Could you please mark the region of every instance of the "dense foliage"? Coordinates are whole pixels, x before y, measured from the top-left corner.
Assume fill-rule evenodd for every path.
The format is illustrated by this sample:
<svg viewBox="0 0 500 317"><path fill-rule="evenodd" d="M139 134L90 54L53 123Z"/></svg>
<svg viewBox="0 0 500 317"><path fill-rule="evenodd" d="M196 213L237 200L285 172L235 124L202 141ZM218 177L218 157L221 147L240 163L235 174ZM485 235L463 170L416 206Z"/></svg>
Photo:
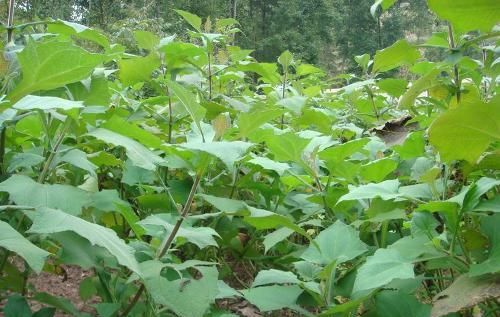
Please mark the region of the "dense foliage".
<svg viewBox="0 0 500 317"><path fill-rule="evenodd" d="M401 1L384 11L380 8L371 13L372 0L231 0L66 0L17 0L16 15L23 20L31 22L43 20L47 18L60 19L98 28L111 35L113 41L127 45L134 43L132 31L139 30L149 31L161 37L176 34L188 41L185 30L188 24L179 19L174 9L180 9L213 20L230 17L239 20L241 32L234 36L234 44L243 48L253 48L251 56L262 62L274 62L283 51L288 50L294 52L295 58L310 63L321 65L324 70L330 73L354 71L356 65L351 57L366 53L374 54L376 50L390 45L404 36L415 42L430 35L432 30L440 26L432 13L428 10L424 0ZM7 16L0 6L0 16Z"/></svg>
<svg viewBox="0 0 500 317"><path fill-rule="evenodd" d="M304 63L285 50L274 63L261 63L233 43L240 26L235 19L204 19L185 11L175 11L190 27L185 35L161 37L143 30L134 31L134 50L129 50L95 29L61 20L12 25L10 19L1 30L9 40L2 45L0 108L0 298L5 316L53 316L55 309L74 316L90 316L77 310L68 300L34 289L27 279L43 271L58 274L71 264L93 272L78 288L84 300L99 299L93 306L97 316L236 316L227 303L246 300L268 316L369 316L378 317L498 316L500 292L500 202L498 172L500 168L500 119L498 26L500 7L497 0L428 0L429 8L450 26L417 46L403 39L375 53L355 56L362 75L344 74L330 79L319 67ZM395 0L380 0L371 9L375 17L395 4ZM27 303L39 302L47 306L34 313ZM428 51L442 59L432 62L424 57Z"/></svg>

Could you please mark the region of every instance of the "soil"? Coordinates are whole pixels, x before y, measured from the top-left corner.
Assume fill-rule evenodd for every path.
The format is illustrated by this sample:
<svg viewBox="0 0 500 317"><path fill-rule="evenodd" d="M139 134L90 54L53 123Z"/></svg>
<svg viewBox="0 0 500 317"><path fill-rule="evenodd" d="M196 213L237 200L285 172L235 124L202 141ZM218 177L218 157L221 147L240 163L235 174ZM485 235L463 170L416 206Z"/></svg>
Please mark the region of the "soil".
<svg viewBox="0 0 500 317"><path fill-rule="evenodd" d="M28 281L31 289L37 292L45 292L52 295L65 298L71 301L76 308L80 311L89 313L93 316L96 316L95 310L91 305L99 302L96 297L87 302L83 301L80 297L79 292L79 284L86 278L93 275L93 271L84 270L77 266L63 265L61 267L65 274L60 275L43 272L38 275L32 275ZM281 316L285 317L300 316L291 311L287 311L275 312L271 315L259 312L257 308L243 298L234 298L228 299L217 300L216 304L218 308L227 310L237 315L244 317ZM243 288L242 284L247 286L252 284L253 278L251 271L245 263L228 259L228 263L232 268L234 276L225 280L226 283L236 289ZM30 306L34 312L45 306L35 301L31 301ZM54 316L56 317L71 316L58 310ZM22 267L22 263L20 260L18 266ZM0 311L0 317L4 316ZM5 303L0 303L0 307L4 304Z"/></svg>
<svg viewBox="0 0 500 317"><path fill-rule="evenodd" d="M97 298L93 298L87 302L84 302L79 295L79 284L86 278L93 275L93 271L84 270L77 266L63 265L60 267L63 274L59 275L51 273L43 272L38 275L31 275L28 280L28 290L27 299L36 292L44 292L54 296L63 297L67 299L80 311L89 313L95 316L95 310L91 305L99 302ZM28 301L33 312L47 306L33 300ZM24 265L22 260L14 257L11 263L18 267L21 272ZM72 316L57 310L55 317ZM1 309L6 302L0 302L0 307ZM4 316L2 312L0 312L0 317Z"/></svg>
<svg viewBox="0 0 500 317"><path fill-rule="evenodd" d="M58 297L64 297L71 301L76 308L81 311L90 313L94 315L95 309L90 305L99 302L95 299L92 299L88 302L84 302L79 295L79 284L86 278L93 275L93 272L84 270L77 266L63 266L62 268L65 273L63 276L43 272L39 275L30 277L28 283L32 284L34 288L37 292L45 292ZM34 312L44 306L37 303L32 303L32 308ZM54 317L72 316L58 311L57 312Z"/></svg>

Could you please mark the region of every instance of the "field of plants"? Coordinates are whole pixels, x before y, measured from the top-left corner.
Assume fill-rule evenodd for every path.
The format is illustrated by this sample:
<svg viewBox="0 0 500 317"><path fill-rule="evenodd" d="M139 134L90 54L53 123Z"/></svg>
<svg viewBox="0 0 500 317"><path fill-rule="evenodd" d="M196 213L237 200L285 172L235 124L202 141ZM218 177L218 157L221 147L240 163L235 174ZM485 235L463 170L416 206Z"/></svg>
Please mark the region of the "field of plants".
<svg viewBox="0 0 500 317"><path fill-rule="evenodd" d="M138 316L222 317L239 316L432 317L500 317L500 45L500 3L496 0L428 0L429 9L449 26L419 44L402 39L373 55L354 56L360 72L329 77L315 65L303 63L287 50L273 63L258 63L248 50L232 45L240 26L236 20L202 18L178 9L177 14L191 26L186 33L163 38L142 30L134 31L134 48L115 43L101 31L61 20L16 24L12 8L7 22L1 25L0 90L0 314L6 317L95 316L109 317ZM85 308L75 306L73 299L38 289L37 276L50 274L62 279L71 269L86 273L76 291ZM372 10L388 10L396 0L377 0Z"/></svg>

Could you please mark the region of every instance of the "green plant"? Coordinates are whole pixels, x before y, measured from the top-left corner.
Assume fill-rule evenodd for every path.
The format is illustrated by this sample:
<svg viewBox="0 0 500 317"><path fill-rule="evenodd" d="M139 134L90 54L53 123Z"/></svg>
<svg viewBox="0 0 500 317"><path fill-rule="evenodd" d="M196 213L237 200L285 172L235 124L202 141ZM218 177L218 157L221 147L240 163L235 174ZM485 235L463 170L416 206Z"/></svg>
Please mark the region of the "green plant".
<svg viewBox="0 0 500 317"><path fill-rule="evenodd" d="M54 308L32 312L26 300L37 301L77 317L90 315L77 310L68 300L32 289L27 277L42 272L56 272L65 265L77 265L94 273L79 286L82 298L98 297L101 301L94 306L98 316L233 316L228 307L216 304L216 299L243 298L268 315L284 312L307 316L472 316L472 310L487 316L498 316L500 257L498 174L500 118L498 44L499 7L496 1L428 0L430 9L451 25L417 47L403 39L371 56L356 56L364 77L347 74L328 80L324 72L297 59L286 50L275 63L258 63L248 51L231 45L239 23L233 19L206 20L185 11L177 11L191 26L188 42L140 31L134 33L138 54L128 54L123 46L111 43L105 34L78 24L61 21L14 25L11 19L4 29L9 39L0 62L2 94L0 98L1 154L0 259L0 299L5 300L4 316L53 316ZM439 49L447 57L438 63L424 60L421 53L429 47ZM396 1L377 1L375 7L389 8ZM392 77L402 67L413 75Z"/></svg>

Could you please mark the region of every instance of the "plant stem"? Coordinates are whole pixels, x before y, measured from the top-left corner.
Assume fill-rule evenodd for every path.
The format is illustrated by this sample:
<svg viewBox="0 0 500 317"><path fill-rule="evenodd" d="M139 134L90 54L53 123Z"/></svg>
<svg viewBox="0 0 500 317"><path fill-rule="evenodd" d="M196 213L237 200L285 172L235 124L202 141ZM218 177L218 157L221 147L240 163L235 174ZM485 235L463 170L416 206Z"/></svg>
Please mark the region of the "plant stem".
<svg viewBox="0 0 500 317"><path fill-rule="evenodd" d="M287 71L289 70L284 70L284 74L282 86L282 101L285 97L285 92L287 77ZM285 128L284 127L284 114L282 114L281 119L281 129Z"/></svg>
<svg viewBox="0 0 500 317"><path fill-rule="evenodd" d="M14 14L15 4L15 0L10 0L9 3L8 11L7 28L7 43L9 43L12 41L13 35L13 28Z"/></svg>
<svg viewBox="0 0 500 317"><path fill-rule="evenodd" d="M172 242L176 235L179 230L182 223L187 216L189 212L200 181L201 179L202 173L198 173L195 178L188 197L187 200L177 221L168 237L164 239L161 245L156 254L156 258L159 259L164 256L169 249Z"/></svg>
<svg viewBox="0 0 500 317"><path fill-rule="evenodd" d="M4 161L6 142L6 127L2 127L0 133L0 176L4 175Z"/></svg>
<svg viewBox="0 0 500 317"><path fill-rule="evenodd" d="M381 248L385 248L387 244L387 237L388 233L389 221L384 221L382 224L382 229L381 233L380 246Z"/></svg>
<svg viewBox="0 0 500 317"><path fill-rule="evenodd" d="M328 286L326 302L328 306L330 306L333 292L333 285L335 280L336 274L336 270L337 266L335 263L334 266L331 271L330 276L328 280Z"/></svg>
<svg viewBox="0 0 500 317"><path fill-rule="evenodd" d="M168 137L168 143L171 144L172 142L172 138L173 120L173 115L172 117L173 112L172 105L171 96L167 85L166 87L166 91L168 99L169 113L168 128L169 126Z"/></svg>
<svg viewBox="0 0 500 317"><path fill-rule="evenodd" d="M14 16L15 0L10 0L9 3L8 9L7 30L7 43L11 43L13 36L13 31L14 31L12 27L13 25ZM1 128L0 135L0 176L4 174L4 166L5 146L6 146L5 142L6 136L6 127L2 126Z"/></svg>
<svg viewBox="0 0 500 317"><path fill-rule="evenodd" d="M192 203L194 199L195 194L202 177L203 171L200 171L195 177L194 181L189 194L186 202L177 221L169 235L163 240L155 255L155 259L161 259L166 253L169 249L179 230L181 225L188 214L191 208ZM134 296L132 300L120 316L124 317L128 315L133 308L137 303L145 289L145 285L142 284Z"/></svg>
<svg viewBox="0 0 500 317"><path fill-rule="evenodd" d="M374 113L377 119L377 121L380 117L380 115L377 109L374 99L373 93L371 89L367 87L366 88L366 89L370 99Z"/></svg>
<svg viewBox="0 0 500 317"><path fill-rule="evenodd" d="M57 153L59 147L64 139L65 136L67 131L71 125L71 121L68 117L64 123L64 124L63 128L54 145L49 155L39 176L38 181L40 183L44 183L48 173L50 170L50 166L52 163Z"/></svg>
<svg viewBox="0 0 500 317"><path fill-rule="evenodd" d="M237 186L236 186L239 176L239 167L237 167L233 175L233 183L231 187L231 191L229 197L229 199L232 199L233 197Z"/></svg>
<svg viewBox="0 0 500 317"><path fill-rule="evenodd" d="M212 100L212 79L211 62L211 56L210 52L207 53L208 57L208 75L209 93L209 100ZM208 51L208 48L207 49Z"/></svg>
<svg viewBox="0 0 500 317"><path fill-rule="evenodd" d="M454 65L454 71L456 90L457 88L456 95L457 103L460 103L461 99L461 87L459 74L459 70L457 65ZM450 23L448 23L448 27L449 43L450 49L452 50L456 48L453 31L452 27Z"/></svg>

